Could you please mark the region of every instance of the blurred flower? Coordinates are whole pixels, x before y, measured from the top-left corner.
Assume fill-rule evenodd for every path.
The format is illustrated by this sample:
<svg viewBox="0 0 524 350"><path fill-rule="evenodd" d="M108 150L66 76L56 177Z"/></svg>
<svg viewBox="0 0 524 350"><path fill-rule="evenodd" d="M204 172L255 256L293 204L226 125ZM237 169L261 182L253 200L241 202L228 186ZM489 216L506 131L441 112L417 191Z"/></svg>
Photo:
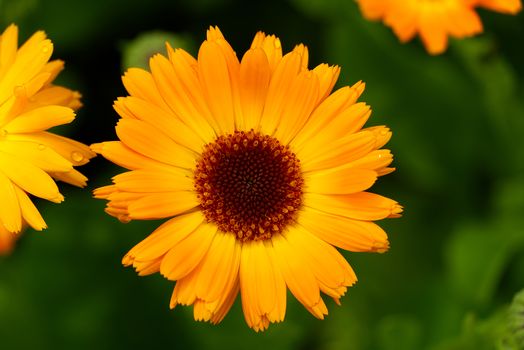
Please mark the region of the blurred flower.
<svg viewBox="0 0 524 350"><path fill-rule="evenodd" d="M404 43L410 40L418 33L429 54L440 54L446 50L449 36L456 38L470 37L483 31L481 20L475 11L475 7L482 7L503 13L514 14L520 11L522 6L520 0L356 0L364 16L370 20L382 20L386 25L391 27L399 39Z"/></svg>
<svg viewBox="0 0 524 350"><path fill-rule="evenodd" d="M0 225L0 256L2 255L6 255L10 254L13 249L15 243L20 233L14 233L7 230L5 228L3 225Z"/></svg>
<svg viewBox="0 0 524 350"><path fill-rule="evenodd" d="M141 276L157 272L176 282L170 305L194 305L194 319L219 323L227 313L240 290L245 318L248 325L257 331L266 329L270 323L284 320L286 306L286 285L300 302L315 316L322 319L327 312L320 290L337 301L356 280L353 270L333 245L350 251L383 252L389 247L386 233L372 221L398 216L403 209L393 200L364 191L372 186L378 177L394 170L388 167L392 160L391 151L380 149L391 137L389 129L383 126L361 129L370 115L370 107L363 103L355 103L365 88L362 82L331 92L339 74L339 67L322 64L312 70L308 69L308 49L302 44L283 57L279 39L259 32L240 62L217 27L209 29L196 59L183 50L174 50L167 44L168 57L157 54L150 61L151 73L140 69L129 69L122 79L130 96L117 99L114 106L121 118L115 129L120 140L92 145L93 150L130 171L113 177L114 184L95 190L95 197L110 200L105 211L121 220L172 218L132 249L123 259L125 266L133 265Z"/></svg>
<svg viewBox="0 0 524 350"><path fill-rule="evenodd" d="M64 62L57 60L48 62L53 50L53 45L43 32L37 32L18 49L18 28L11 24L0 37L0 222L0 226L11 232L20 232L24 221L37 230L47 227L42 217L32 202L28 194L58 203L64 200L53 178L78 186L85 186L86 178L72 167L82 165L95 155L87 146L77 142L45 131L51 127L71 122L75 115L74 110L81 106L79 93L60 86L53 85L52 82L63 68Z"/></svg>

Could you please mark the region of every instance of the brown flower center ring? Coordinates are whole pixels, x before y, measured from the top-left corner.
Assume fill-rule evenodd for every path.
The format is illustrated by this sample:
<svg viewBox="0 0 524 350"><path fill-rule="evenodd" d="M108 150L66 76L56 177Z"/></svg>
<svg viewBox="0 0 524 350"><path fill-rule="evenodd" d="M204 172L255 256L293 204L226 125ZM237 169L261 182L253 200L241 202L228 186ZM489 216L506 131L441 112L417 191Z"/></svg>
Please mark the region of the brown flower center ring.
<svg viewBox="0 0 524 350"><path fill-rule="evenodd" d="M252 131L236 131L232 134L218 137L215 141L204 146L204 150L194 172L194 185L200 201L201 209L208 221L216 224L221 231L234 233L239 241L262 240L271 238L273 234L281 232L296 219L296 215L302 204L303 180L299 161L294 153L275 138Z"/></svg>

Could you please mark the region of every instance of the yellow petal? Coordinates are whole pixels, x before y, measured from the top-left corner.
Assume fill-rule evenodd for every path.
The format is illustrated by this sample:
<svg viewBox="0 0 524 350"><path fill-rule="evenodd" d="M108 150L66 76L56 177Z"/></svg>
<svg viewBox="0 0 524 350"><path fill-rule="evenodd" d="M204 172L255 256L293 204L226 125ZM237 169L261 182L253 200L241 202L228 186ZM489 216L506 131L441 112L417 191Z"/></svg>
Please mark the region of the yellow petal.
<svg viewBox="0 0 524 350"><path fill-rule="evenodd" d="M195 287L197 297L208 302L219 300L222 296L227 295L234 286L239 271L241 246L237 241L235 235L229 233L217 232L206 255L201 262L201 266Z"/></svg>
<svg viewBox="0 0 524 350"><path fill-rule="evenodd" d="M48 79L45 84L47 86L53 82L58 75L64 68L64 61L57 59L58 60L53 60L46 63L42 70L42 72L48 73L50 74Z"/></svg>
<svg viewBox="0 0 524 350"><path fill-rule="evenodd" d="M66 172L49 172L49 176L50 174L54 179L82 188L86 186L88 178L78 171L74 169L71 170Z"/></svg>
<svg viewBox="0 0 524 350"><path fill-rule="evenodd" d="M230 133L234 131L235 127L235 111L232 90L232 83L227 61L218 43L205 41L200 48L198 56L198 74L204 95L218 127L222 133Z"/></svg>
<svg viewBox="0 0 524 350"><path fill-rule="evenodd" d="M18 186L14 186L15 191L17 196L23 219L35 230L40 231L48 227L38 210L24 191L21 190Z"/></svg>
<svg viewBox="0 0 524 350"><path fill-rule="evenodd" d="M296 251L283 235L277 235L272 238L272 242L274 247L274 254L273 258L282 274L287 286L300 303L301 303L316 317L322 319L327 312L327 310L320 296L320 292L319 285L313 273L308 267L307 261L304 261L302 255Z"/></svg>
<svg viewBox="0 0 524 350"><path fill-rule="evenodd" d="M301 59L301 70L305 71L308 70L309 54L308 49L305 45L300 43L294 47L293 52L297 53L300 55Z"/></svg>
<svg viewBox="0 0 524 350"><path fill-rule="evenodd" d="M159 130L159 132L163 132L173 140L179 144L196 152L201 152L204 142L193 130L183 123L175 116L148 102L134 97L127 97L121 100L123 103L134 116L139 119L146 122Z"/></svg>
<svg viewBox="0 0 524 350"><path fill-rule="evenodd" d="M376 170L380 177L382 174L378 172L384 170L393 160L393 156L390 150L384 149L380 149L371 152L365 156L342 166L342 167L364 169Z"/></svg>
<svg viewBox="0 0 524 350"><path fill-rule="evenodd" d="M79 101L80 95L76 92L67 88L59 86L51 86L43 89L38 92L31 97L30 101L24 110L29 110L44 106L53 105L58 105L67 107L71 108L76 105Z"/></svg>
<svg viewBox="0 0 524 350"><path fill-rule="evenodd" d="M400 214L403 208L395 201L390 199L373 193L363 192L358 193L342 195L327 195L312 193L304 193L304 205L327 213L348 217L354 219L371 221L384 219L392 215Z"/></svg>
<svg viewBox="0 0 524 350"><path fill-rule="evenodd" d="M91 149L95 152L103 155L105 158L118 165L131 170L138 169L146 169L144 168L152 169L169 170L171 166L155 160L136 152L119 141L111 141L107 142L98 143L91 145Z"/></svg>
<svg viewBox="0 0 524 350"><path fill-rule="evenodd" d="M285 105L286 99L291 91L292 83L300 71L301 59L300 55L294 51L285 55L279 63L271 79L269 86L263 113L262 117L261 130L264 134L273 135L279 124L282 116L282 112Z"/></svg>
<svg viewBox="0 0 524 350"><path fill-rule="evenodd" d="M240 69L240 95L243 115L244 117L245 130L258 129L262 112L263 111L271 74L271 69L265 52L261 48L256 48L247 51L243 57Z"/></svg>
<svg viewBox="0 0 524 350"><path fill-rule="evenodd" d="M185 238L174 245L167 253L161 263L160 271L163 276L171 280L178 280L188 275L200 263L207 252L217 232L217 228L216 225L212 224L203 223L193 232Z"/></svg>
<svg viewBox="0 0 524 350"><path fill-rule="evenodd" d="M161 258L158 258L154 260L144 261L134 261L133 266L137 272L139 276L144 276L156 273L160 271Z"/></svg>
<svg viewBox="0 0 524 350"><path fill-rule="evenodd" d="M31 164L9 155L5 153L0 153L0 168L8 178L21 188L35 196L55 202L60 202L64 199L59 192L56 184L49 175L39 168Z"/></svg>
<svg viewBox="0 0 524 350"><path fill-rule="evenodd" d="M214 324L217 324L221 322L232 306L239 292L239 278L237 273L232 289L231 287L230 293L225 294L223 300L217 306L215 313L211 317L210 321Z"/></svg>
<svg viewBox="0 0 524 350"><path fill-rule="evenodd" d="M177 304L184 305L189 305L194 304L197 298L195 291L195 287L196 281L198 277L199 265L194 270L185 277L178 280L173 291L170 303L170 308L174 308Z"/></svg>
<svg viewBox="0 0 524 350"><path fill-rule="evenodd" d="M190 191L180 191L178 192L169 192L147 195L130 204L128 208L130 219L158 219L178 215L194 208L200 204L194 192Z"/></svg>
<svg viewBox="0 0 524 350"><path fill-rule="evenodd" d="M18 50L16 57L13 63L0 81L0 104L6 101L9 96L13 93L13 89L17 86L25 84L39 72L40 72L51 56L53 49L53 45L50 40L44 39L45 35L43 33L37 32Z"/></svg>
<svg viewBox="0 0 524 350"><path fill-rule="evenodd" d="M170 109L181 121L187 125L207 143L215 139L216 135L214 131L217 127L206 104L195 70L191 67L182 53L177 50L171 55L172 59L170 61L161 55L156 55L151 58L150 64L153 77L161 95L168 105Z"/></svg>
<svg viewBox="0 0 524 350"><path fill-rule="evenodd" d="M352 105L338 113L335 117L325 124L323 128L319 129L317 133L311 137L310 142L321 144L328 143L354 133L362 128L362 127L368 119L371 113L370 107L364 103L358 103Z"/></svg>
<svg viewBox="0 0 524 350"><path fill-rule="evenodd" d="M357 280L355 274L350 266L335 248L316 237L302 227L298 226L286 234L286 238L291 245L301 254L318 281L320 288L323 292L334 298L339 298L346 293L346 287L353 285Z"/></svg>
<svg viewBox="0 0 524 350"><path fill-rule="evenodd" d="M114 110L119 114L121 118L126 119L139 119L136 115L131 112L124 102L127 97L119 97L114 101L113 106Z"/></svg>
<svg viewBox="0 0 524 350"><path fill-rule="evenodd" d="M305 192L328 194L349 194L363 191L371 187L377 179L376 171L364 169L354 169L342 167L324 170L308 173L305 178L306 187Z"/></svg>
<svg viewBox="0 0 524 350"><path fill-rule="evenodd" d="M47 172L66 172L72 170L72 164L58 154L52 149L38 142L16 141L11 141L11 135L7 135L5 142L0 142L0 151L9 154L14 157L34 165Z"/></svg>
<svg viewBox="0 0 524 350"><path fill-rule="evenodd" d="M21 231L22 227L22 216L19 202L12 181L2 172L0 172L0 198L3 198L0 202L0 225L8 231L17 233Z"/></svg>
<svg viewBox="0 0 524 350"><path fill-rule="evenodd" d="M421 11L420 17L419 21L424 24L420 26L419 31L420 37L422 41L428 52L433 55L439 54L445 51L447 47L448 43L448 39L444 23L441 18L439 18L429 11Z"/></svg>
<svg viewBox="0 0 524 350"><path fill-rule="evenodd" d="M346 117L348 115L340 116L340 114L354 104L364 89L364 84L358 83L351 87L344 87L336 91L328 97L315 109L306 123L298 135L293 139L292 144L294 148L298 150L302 149L304 145L310 143L310 139L322 133L321 130L330 124L334 120ZM340 134L341 130L337 129L337 134ZM349 122L353 122L353 120L349 120ZM351 130L355 130L353 127Z"/></svg>
<svg viewBox="0 0 524 350"><path fill-rule="evenodd" d="M75 166L85 165L92 158L97 155L87 146L77 141L62 136L47 132L36 132L38 133L25 134L9 135L9 138L15 140L29 142L35 142L51 149L67 160Z"/></svg>
<svg viewBox="0 0 524 350"><path fill-rule="evenodd" d="M317 99L317 103L323 101L331 92L335 84L338 79L340 72L340 66L330 66L326 64L320 64L312 70L317 75L319 82L319 90Z"/></svg>
<svg viewBox="0 0 524 350"><path fill-rule="evenodd" d="M378 149L385 145L391 139L392 133L388 127L384 126L372 126L374 127L369 127L362 130L365 131L373 132L376 140L374 148Z"/></svg>
<svg viewBox="0 0 524 350"><path fill-rule="evenodd" d="M243 244L240 277L242 304L247 324L256 330L262 330L267 328L268 322L278 322L282 321L285 315L285 307L286 293L285 282L276 264L273 260L274 254L268 251L274 248L269 244L265 244L261 241L248 242Z"/></svg>
<svg viewBox="0 0 524 350"><path fill-rule="evenodd" d="M181 172L177 172L174 167L173 171L143 170L136 170L120 174L114 177L113 181L116 185L117 189L121 191L134 192L173 192L193 189L193 180Z"/></svg>
<svg viewBox="0 0 524 350"><path fill-rule="evenodd" d="M156 160L170 165L188 169L192 169L195 164L195 155L187 149L177 144L165 134L149 124L139 120L125 119L121 119L116 126L116 132L120 140L128 147L141 154Z"/></svg>
<svg viewBox="0 0 524 350"><path fill-rule="evenodd" d="M478 0L479 7L480 6L487 8L491 10L503 13L514 14L518 13L522 9L522 5L521 0Z"/></svg>
<svg viewBox="0 0 524 350"><path fill-rule="evenodd" d="M170 110L159 91L151 73L139 68L131 68L126 71L122 77L123 84L130 95L148 101L165 110L168 111Z"/></svg>
<svg viewBox="0 0 524 350"><path fill-rule="evenodd" d="M313 73L309 71L304 71L297 76L293 81L289 93L286 97L282 111L282 116L279 124L274 136L284 144L288 144L302 128L308 119L311 113L316 106L319 87L318 77Z"/></svg>
<svg viewBox="0 0 524 350"><path fill-rule="evenodd" d="M357 133L346 136L327 144L322 144L314 143L308 144L301 150L296 152L297 156L301 159L302 165L302 170L305 172L326 169L342 165L365 156L374 149L376 142L376 138L373 132L367 131L362 131Z"/></svg>
<svg viewBox="0 0 524 350"><path fill-rule="evenodd" d="M15 24L10 24L5 30L2 34L0 38L0 78L4 75L7 70L12 64L15 58L18 47L18 28Z"/></svg>
<svg viewBox="0 0 524 350"><path fill-rule="evenodd" d="M258 48L263 49L268 59L269 64L272 72L274 72L279 64L282 58L282 48L280 40L274 35L270 35L268 36L262 32L257 32L251 45L251 49Z"/></svg>
<svg viewBox="0 0 524 350"><path fill-rule="evenodd" d="M54 106L46 106L33 109L20 115L5 125L4 129L10 133L27 133L43 131L55 126L69 123L74 120L75 114L72 109L65 107L52 105Z"/></svg>
<svg viewBox="0 0 524 350"><path fill-rule="evenodd" d="M130 265L134 260L145 261L154 260L162 256L176 244L185 238L196 229L199 225L203 223L204 219L201 213L197 211L195 212L181 215L171 219L164 223L152 233L129 251L124 258L124 265Z"/></svg>
<svg viewBox="0 0 524 350"><path fill-rule="evenodd" d="M386 233L377 225L372 222L356 220L341 216L328 214L321 211L306 207L299 215L298 222L310 232L326 242L343 249L356 252L384 252L389 248L389 244Z"/></svg>

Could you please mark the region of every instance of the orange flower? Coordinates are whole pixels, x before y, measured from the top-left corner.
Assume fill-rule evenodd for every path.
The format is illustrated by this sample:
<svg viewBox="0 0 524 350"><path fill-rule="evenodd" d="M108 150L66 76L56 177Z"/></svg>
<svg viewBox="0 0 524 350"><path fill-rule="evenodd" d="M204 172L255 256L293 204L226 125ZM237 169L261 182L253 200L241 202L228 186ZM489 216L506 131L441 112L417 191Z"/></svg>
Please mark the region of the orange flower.
<svg viewBox="0 0 524 350"><path fill-rule="evenodd" d="M356 0L359 5L364 16L370 20L382 20L386 25L390 26L400 40L405 43L418 34L430 54L440 54L446 50L448 43L448 37L461 38L469 37L482 32L483 28L480 18L475 11L475 7L483 7L497 12L516 14L521 8L521 0L515 0Z"/></svg>
<svg viewBox="0 0 524 350"><path fill-rule="evenodd" d="M279 38L259 33L240 61L218 28L210 28L196 59L183 50L167 47L168 57L156 54L150 61L151 72L135 68L127 71L122 80L130 96L119 98L114 105L121 118L115 128L120 141L97 143L91 147L108 159L130 170L114 177L113 184L96 190L95 197L109 200L106 211L123 221L168 218L158 229L128 252L122 263L133 266L141 276L158 272L176 282L170 305L194 305L194 319L217 323L223 320L240 291L246 323L257 331L266 329L270 323L284 321L287 289L316 317L323 318L328 312L320 292L332 297L337 302L356 281L355 273L334 246L355 252L385 252L389 246L387 235L374 221L399 216L403 209L396 201L367 191L379 177L394 171L389 166L393 159L389 150L381 149L392 135L384 125L361 129L371 114L370 106L357 101L364 89L362 81L331 93L339 74L339 67L323 64L308 70L308 49L302 44L283 56Z"/></svg>

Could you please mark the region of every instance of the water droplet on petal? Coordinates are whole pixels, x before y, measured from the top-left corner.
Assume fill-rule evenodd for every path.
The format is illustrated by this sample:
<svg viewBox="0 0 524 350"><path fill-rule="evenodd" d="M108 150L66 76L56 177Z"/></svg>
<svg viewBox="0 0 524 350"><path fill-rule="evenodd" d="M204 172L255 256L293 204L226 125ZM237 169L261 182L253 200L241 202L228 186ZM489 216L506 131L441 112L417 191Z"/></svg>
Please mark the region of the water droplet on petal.
<svg viewBox="0 0 524 350"><path fill-rule="evenodd" d="M7 135L8 134L7 130L3 129L0 129L0 137L3 137Z"/></svg>
<svg viewBox="0 0 524 350"><path fill-rule="evenodd" d="M27 95L25 86L23 85L17 85L19 86L15 86L13 90L13 94L17 97L22 97Z"/></svg>
<svg viewBox="0 0 524 350"><path fill-rule="evenodd" d="M39 150L42 151L46 149L46 146L42 144L39 144L38 147Z"/></svg>
<svg viewBox="0 0 524 350"><path fill-rule="evenodd" d="M76 162L81 162L84 158L83 154L77 151L73 151L71 154L71 158Z"/></svg>

